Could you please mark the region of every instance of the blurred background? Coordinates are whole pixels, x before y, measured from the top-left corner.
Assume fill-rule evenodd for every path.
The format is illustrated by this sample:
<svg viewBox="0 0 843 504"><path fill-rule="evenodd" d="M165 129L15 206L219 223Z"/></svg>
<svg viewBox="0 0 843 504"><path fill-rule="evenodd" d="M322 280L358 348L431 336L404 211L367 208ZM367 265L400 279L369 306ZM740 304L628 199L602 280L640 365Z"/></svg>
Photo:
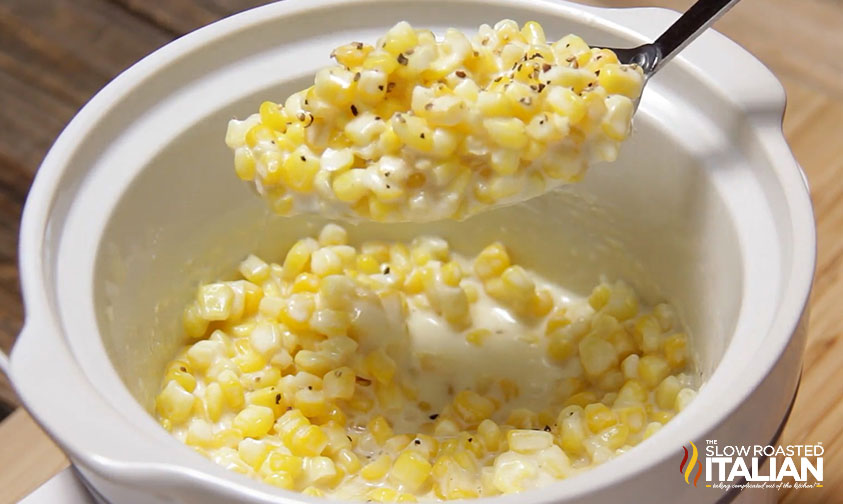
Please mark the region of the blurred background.
<svg viewBox="0 0 843 504"><path fill-rule="evenodd" d="M148 53L190 31L237 12L265 3L258 0L0 0L0 349L8 353L24 320L17 269L17 240L21 210L37 168L55 138L80 107L115 76ZM819 234L819 257L813 297L809 339L801 388L783 440L826 444L826 492L784 492L784 502L843 502L843 370L842 315L839 301L843 296L843 157L843 0L744 0L714 26L752 52L775 72L788 92L788 107L784 122L786 136L811 183ZM41 482L66 463L58 451L50 444L23 410L16 410L18 402L7 379L0 374L0 418L11 415L0 427L0 501L14 473L4 470L14 451L6 440L26 440L32 460L50 460L41 466ZM617 7L654 5L684 11L692 0L585 0L580 3ZM42 444L31 444L32 435Z"/></svg>

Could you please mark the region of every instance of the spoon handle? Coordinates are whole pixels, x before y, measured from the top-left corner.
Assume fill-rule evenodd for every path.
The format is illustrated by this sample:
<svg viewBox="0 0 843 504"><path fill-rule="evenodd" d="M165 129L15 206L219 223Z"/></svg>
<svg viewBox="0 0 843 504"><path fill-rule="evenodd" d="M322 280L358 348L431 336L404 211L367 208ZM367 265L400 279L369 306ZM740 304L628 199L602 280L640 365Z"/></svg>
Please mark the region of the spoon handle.
<svg viewBox="0 0 843 504"><path fill-rule="evenodd" d="M649 74L654 73L713 23L740 0L699 0L689 9L652 44L653 54L648 68L644 69Z"/></svg>

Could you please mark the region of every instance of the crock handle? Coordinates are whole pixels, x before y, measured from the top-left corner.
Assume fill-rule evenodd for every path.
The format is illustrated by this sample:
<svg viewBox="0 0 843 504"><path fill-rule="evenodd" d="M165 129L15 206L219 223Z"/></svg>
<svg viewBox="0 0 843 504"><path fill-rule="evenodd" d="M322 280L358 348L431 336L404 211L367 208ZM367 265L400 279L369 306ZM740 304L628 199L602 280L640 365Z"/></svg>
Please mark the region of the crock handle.
<svg viewBox="0 0 843 504"><path fill-rule="evenodd" d="M9 376L9 359L7 355L0 349L0 371L7 376Z"/></svg>

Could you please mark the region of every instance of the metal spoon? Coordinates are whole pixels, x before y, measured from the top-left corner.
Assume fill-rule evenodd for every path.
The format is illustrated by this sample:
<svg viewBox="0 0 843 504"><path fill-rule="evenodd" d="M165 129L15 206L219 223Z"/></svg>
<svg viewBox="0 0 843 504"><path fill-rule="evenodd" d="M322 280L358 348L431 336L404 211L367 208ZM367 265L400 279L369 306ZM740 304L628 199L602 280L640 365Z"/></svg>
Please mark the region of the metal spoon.
<svg viewBox="0 0 843 504"><path fill-rule="evenodd" d="M644 73L645 82L664 65L740 0L699 0L693 5L654 42L633 48L621 49L610 48L617 56L620 62L626 64L636 64L640 65ZM637 109L638 99L635 104Z"/></svg>

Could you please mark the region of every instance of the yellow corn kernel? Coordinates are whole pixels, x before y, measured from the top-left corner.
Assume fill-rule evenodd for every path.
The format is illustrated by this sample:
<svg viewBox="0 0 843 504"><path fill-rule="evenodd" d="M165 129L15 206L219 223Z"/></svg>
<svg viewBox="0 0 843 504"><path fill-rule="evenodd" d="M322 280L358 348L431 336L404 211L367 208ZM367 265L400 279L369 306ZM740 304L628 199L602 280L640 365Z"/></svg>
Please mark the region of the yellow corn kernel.
<svg viewBox="0 0 843 504"><path fill-rule="evenodd" d="M342 260L332 248L326 247L314 251L311 256L311 271L315 274L321 277L342 273L343 269L343 264Z"/></svg>
<svg viewBox="0 0 843 504"><path fill-rule="evenodd" d="M638 302L637 297L633 289L622 281L616 282L611 290L611 294L606 304L602 309L603 312L614 317L619 321L623 321L635 316L638 311Z"/></svg>
<svg viewBox="0 0 843 504"><path fill-rule="evenodd" d="M310 292L314 293L318 292L321 279L316 275L304 271L296 276L292 286L291 293Z"/></svg>
<svg viewBox="0 0 843 504"><path fill-rule="evenodd" d="M353 369L346 367L342 367L333 370L325 374L323 378L323 389L326 397L333 399L343 399L348 400L352 398L354 394L355 383L356 375Z"/></svg>
<svg viewBox="0 0 843 504"><path fill-rule="evenodd" d="M380 273L380 264L375 257L369 254L360 254L356 256L356 269L362 273L369 274L375 274Z"/></svg>
<svg viewBox="0 0 843 504"><path fill-rule="evenodd" d="M439 443L435 437L423 434L417 434L407 449L415 451L422 454L428 460L437 455L439 448Z"/></svg>
<svg viewBox="0 0 843 504"><path fill-rule="evenodd" d="M370 198L368 204L368 214L371 219L377 221L382 221L386 219L397 212L398 208L398 204L385 203L378 199Z"/></svg>
<svg viewBox="0 0 843 504"><path fill-rule="evenodd" d="M455 462L463 469L470 473L475 473L479 471L478 461L472 452L463 448L464 443L459 443L457 448L453 450L452 455Z"/></svg>
<svg viewBox="0 0 843 504"><path fill-rule="evenodd" d="M329 457L323 456L316 456L314 457L308 457L304 459L303 473L306 478L306 483L317 485L334 486L344 475L337 471L336 465Z"/></svg>
<svg viewBox="0 0 843 504"><path fill-rule="evenodd" d="M177 424L187 420L193 410L196 398L174 380L170 380L156 400L156 409L161 417L169 421L173 424Z"/></svg>
<svg viewBox="0 0 843 504"><path fill-rule="evenodd" d="M593 289L588 299L589 305L596 311L604 307L608 302L611 292L611 288L605 284L600 284Z"/></svg>
<svg viewBox="0 0 843 504"><path fill-rule="evenodd" d="M399 434L390 437L384 442L383 447L385 451L393 453L398 452L402 450L407 447L412 440L412 437L408 434Z"/></svg>
<svg viewBox="0 0 843 504"><path fill-rule="evenodd" d="M428 249L424 247L416 246L411 249L411 261L418 266L423 266L432 259L432 255Z"/></svg>
<svg viewBox="0 0 843 504"><path fill-rule="evenodd" d="M612 450L617 450L626 444L628 438L630 433L630 429L627 425L621 424L617 424L608 428L599 436L605 443L608 448Z"/></svg>
<svg viewBox="0 0 843 504"><path fill-rule="evenodd" d="M428 479L431 473L432 466L428 460L418 452L412 451L405 451L396 458L389 476L390 481L397 485L400 485L411 492L418 490Z"/></svg>
<svg viewBox="0 0 843 504"><path fill-rule="evenodd" d="M374 481L382 479L389 471L392 465L392 460L390 456L385 454L383 454L363 467L359 473L361 477L368 481Z"/></svg>
<svg viewBox="0 0 843 504"><path fill-rule="evenodd" d="M212 445L216 447L221 447L236 448L243 437L243 433L237 429L230 428L226 429L223 429L214 433Z"/></svg>
<svg viewBox="0 0 843 504"><path fill-rule="evenodd" d="M631 129L631 122L635 107L631 99L624 96L612 95L605 99L606 114L603 117L600 125L603 132L608 138L619 142L624 140L629 136Z"/></svg>
<svg viewBox="0 0 843 504"><path fill-rule="evenodd" d="M401 21L388 30L383 40L383 48L391 54L396 56L414 47L420 42L416 31L407 21Z"/></svg>
<svg viewBox="0 0 843 504"><path fill-rule="evenodd" d="M332 188L334 193L339 200L348 203L355 203L365 197L369 192L369 188L366 181L367 173L366 169L351 169L335 176L332 182Z"/></svg>
<svg viewBox="0 0 843 504"><path fill-rule="evenodd" d="M197 382L195 377L190 373L186 363L175 362L168 370L165 376L165 382L172 380L174 380L180 384L187 392L194 392Z"/></svg>
<svg viewBox="0 0 843 504"><path fill-rule="evenodd" d="M645 354L650 354L658 352L661 346L661 342L662 338L660 326L657 318L651 314L646 314L639 317L634 323L632 333L638 347Z"/></svg>
<svg viewBox="0 0 843 504"><path fill-rule="evenodd" d="M406 278L403 285L404 290L409 294L417 294L423 291L433 278L433 273L430 268L424 267L426 268L415 268Z"/></svg>
<svg viewBox="0 0 843 504"><path fill-rule="evenodd" d="M326 308L334 310L348 310L355 296L355 285L352 279L345 276L337 275L333 275L324 278L320 285L319 296L322 303Z"/></svg>
<svg viewBox="0 0 843 504"><path fill-rule="evenodd" d="M315 419L315 423L325 426L324 425L330 422L339 426L345 426L347 423L347 417L343 409L342 409L333 402L328 401L327 406L327 412L319 417Z"/></svg>
<svg viewBox="0 0 843 504"><path fill-rule="evenodd" d="M275 135L271 128L262 124L257 124L248 131L245 136L245 141L249 148L253 148L261 142L269 142L275 140Z"/></svg>
<svg viewBox="0 0 843 504"><path fill-rule="evenodd" d="M587 426L592 432L597 433L617 423L617 415L603 403L594 403L585 406L584 411Z"/></svg>
<svg viewBox="0 0 843 504"><path fill-rule="evenodd" d="M298 478L302 474L304 462L301 457L299 457L278 451L272 451L267 457L264 465L268 472L282 472L288 474L294 478Z"/></svg>
<svg viewBox="0 0 843 504"><path fill-rule="evenodd" d="M457 394L453 402L454 411L468 426L477 426L481 421L490 417L495 412L495 404L489 399L470 390L464 390Z"/></svg>
<svg viewBox="0 0 843 504"><path fill-rule="evenodd" d="M483 120L483 127L496 143L502 147L510 149L523 149L527 144L528 139L524 122L516 118L491 118Z"/></svg>
<svg viewBox="0 0 843 504"><path fill-rule="evenodd" d="M232 422L232 426L243 432L244 436L249 437L258 438L267 434L272 427L275 419L272 409L264 406L248 405L233 418Z"/></svg>
<svg viewBox="0 0 843 504"><path fill-rule="evenodd" d="M662 424L666 423L672 419L675 413L671 411L656 410L655 408L651 408L648 414L650 420L658 422Z"/></svg>
<svg viewBox="0 0 843 504"><path fill-rule="evenodd" d="M354 97L354 91L356 87L354 80L354 73L346 69L339 67L327 67L318 71L315 76L313 90L318 97L338 107L345 107L349 105Z"/></svg>
<svg viewBox="0 0 843 504"><path fill-rule="evenodd" d="M675 404L676 398L682 386L678 379L674 376L668 376L659 383L654 392L656 403L660 408L667 410L672 410Z"/></svg>
<svg viewBox="0 0 843 504"><path fill-rule="evenodd" d="M500 276L510 265L510 259L504 246L501 243L497 242L486 247L477 257L474 262L474 270L478 277L484 280L494 277Z"/></svg>
<svg viewBox="0 0 843 504"><path fill-rule="evenodd" d="M259 173L261 185L272 187L272 191L267 194L273 198L280 198L285 194L286 188L278 186L282 180L282 175L283 163L285 158L282 152L273 150L269 150L264 152L261 159L262 163L261 169Z"/></svg>
<svg viewBox="0 0 843 504"><path fill-rule="evenodd" d="M283 266L283 277L291 281L308 266L311 255L318 247L318 242L310 238L300 240L293 245L286 255Z"/></svg>
<svg viewBox="0 0 843 504"><path fill-rule="evenodd" d="M294 431L290 438L289 447L294 454L301 456L315 457L321 454L327 445L328 441L328 437L319 426L313 425L309 425L301 427Z"/></svg>
<svg viewBox="0 0 843 504"><path fill-rule="evenodd" d="M486 339L491 335L491 331L488 329L480 328L478 329L472 329L466 333L466 341L473 345L478 346L482 346Z"/></svg>
<svg viewBox="0 0 843 504"><path fill-rule="evenodd" d="M263 479L264 482L277 487L289 490L293 490L295 487L295 482L293 477L287 473L283 472L278 472L270 474Z"/></svg>
<svg viewBox="0 0 843 504"><path fill-rule="evenodd" d="M645 409L639 405L630 405L618 408L616 411L619 423L623 424L629 428L630 432L635 433L640 432L646 426L647 420L647 415Z"/></svg>
<svg viewBox="0 0 843 504"><path fill-rule="evenodd" d="M342 449L333 454L334 461L338 468L349 475L355 474L361 469L362 465L357 455L350 449Z"/></svg>
<svg viewBox="0 0 843 504"><path fill-rule="evenodd" d="M645 387L637 380L630 379L624 384L618 392L618 396L616 400L616 404L641 404L647 401L648 393Z"/></svg>
<svg viewBox="0 0 843 504"><path fill-rule="evenodd" d="M232 370L224 370L218 375L217 380L221 388L227 404L232 409L237 410L241 408L245 402L244 395L244 389L237 375Z"/></svg>
<svg viewBox="0 0 843 504"><path fill-rule="evenodd" d="M540 24L534 21L530 21L525 23L521 31L521 35L526 39L528 43L532 45L545 44L546 42L546 38L543 29Z"/></svg>
<svg viewBox="0 0 843 504"><path fill-rule="evenodd" d="M394 435L392 428L386 418L381 415L378 415L369 421L367 425L367 429L373 436L378 444L383 445L388 439Z"/></svg>
<svg viewBox="0 0 843 504"><path fill-rule="evenodd" d="M289 445L295 432L301 428L310 425L310 421L297 409L289 409L277 419L274 426L274 430L285 444Z"/></svg>
<svg viewBox="0 0 843 504"><path fill-rule="evenodd" d="M384 352L382 348L372 352L366 357L364 361L367 370L380 384L387 384L391 383L395 374L397 367L395 361Z"/></svg>
<svg viewBox="0 0 843 504"><path fill-rule="evenodd" d="M640 96L644 82L643 75L636 69L615 63L612 63L601 66L598 78L599 85L605 89L608 94L617 94L625 96L631 99L636 99Z"/></svg>
<svg viewBox="0 0 843 504"><path fill-rule="evenodd" d="M511 411L505 423L510 426L520 429L533 429L539 427L538 415L531 410L524 408L518 408Z"/></svg>
<svg viewBox="0 0 843 504"><path fill-rule="evenodd" d="M336 363L327 355L323 353L309 350L299 350L294 357L294 361L298 369L318 376L322 376L330 370Z"/></svg>
<svg viewBox="0 0 843 504"><path fill-rule="evenodd" d="M256 163L252 150L242 147L235 149L234 158L235 172L240 179L246 181L254 180L256 172Z"/></svg>
<svg viewBox="0 0 843 504"><path fill-rule="evenodd" d="M182 323L186 334L192 339L200 339L205 336L209 323L210 322L203 317L198 302L195 301L188 305L183 314Z"/></svg>
<svg viewBox="0 0 843 504"><path fill-rule="evenodd" d="M272 448L268 443L250 438L245 438L238 445L238 454L241 460L242 460L257 471L263 463Z"/></svg>
<svg viewBox="0 0 843 504"><path fill-rule="evenodd" d="M617 353L613 345L604 339L594 334L588 334L579 342L579 346L580 361L585 371L592 376L597 376L618 365L618 358Z"/></svg>
<svg viewBox="0 0 843 504"><path fill-rule="evenodd" d="M270 386L246 393L246 400L247 404L250 404L267 407L273 410L274 416L279 416L283 411L286 406L283 402L283 395L278 388L274 386Z"/></svg>
<svg viewBox="0 0 843 504"><path fill-rule="evenodd" d="M677 395L675 401L674 408L676 412L680 412L685 409L692 400L696 397L697 393L695 390L688 388L682 388Z"/></svg>
<svg viewBox="0 0 843 504"><path fill-rule="evenodd" d="M584 452L584 448L583 443L587 435L583 408L574 404L563 409L560 413L557 419L558 433L558 444L567 454L576 456Z"/></svg>
<svg viewBox="0 0 843 504"><path fill-rule="evenodd" d="M286 125L287 119L281 111L276 103L269 101L264 101L259 108L259 113L262 124L276 131L284 132L286 129Z"/></svg>
<svg viewBox="0 0 843 504"><path fill-rule="evenodd" d="M550 447L553 443L553 435L549 432L534 430L513 429L507 432L507 440L509 449L521 453L532 453Z"/></svg>
<svg viewBox="0 0 843 504"><path fill-rule="evenodd" d="M498 451L503 436L500 427L493 421L489 419L485 419L477 426L477 434L486 450L490 452L494 452Z"/></svg>
<svg viewBox="0 0 843 504"><path fill-rule="evenodd" d="M549 338L547 350L550 357L558 361L563 361L575 355L577 350L577 344L576 339L570 332L564 331L557 331L547 336Z"/></svg>
<svg viewBox="0 0 843 504"><path fill-rule="evenodd" d="M271 200L270 205L272 209L276 214L281 215L289 215L292 210L294 205L294 201L292 195L285 195L278 197Z"/></svg>
<svg viewBox="0 0 843 504"><path fill-rule="evenodd" d="M324 492L323 492L319 489L313 486L309 486L305 488L300 492L304 495L315 497L324 497Z"/></svg>
<svg viewBox="0 0 843 504"><path fill-rule="evenodd" d="M371 489L366 495L367 502L389 503L402 501L402 495L412 496L409 494L402 494L393 488L383 487Z"/></svg>
<svg viewBox="0 0 843 504"><path fill-rule="evenodd" d="M662 331L669 331L677 325L677 316L672 306L665 303L660 303L653 308L653 316L655 316L658 321Z"/></svg>
<svg viewBox="0 0 843 504"><path fill-rule="evenodd" d="M495 459L493 482L495 486L500 492L507 493L519 492L525 489L525 483L536 476L537 470L535 463L524 460L522 456L515 453L506 453L499 456Z"/></svg>
<svg viewBox="0 0 843 504"><path fill-rule="evenodd" d="M538 317L542 317L548 314L553 308L553 300L550 291L543 289L534 290L534 292L530 298L528 309L531 316Z"/></svg>
<svg viewBox="0 0 843 504"><path fill-rule="evenodd" d="M399 114L394 117L391 122L392 127L395 133L403 144L418 151L427 153L433 151L433 132L424 118L403 114Z"/></svg>
<svg viewBox="0 0 843 504"><path fill-rule="evenodd" d="M255 372L261 369L266 365L266 361L261 354L248 348L246 351L236 356L232 360L241 372L246 373L250 373Z"/></svg>
<svg viewBox="0 0 843 504"><path fill-rule="evenodd" d="M281 174L286 185L294 190L301 192L309 192L313 190L313 184L316 174L319 170L320 166L318 159L306 146L301 146L291 153L284 162Z"/></svg>
<svg viewBox="0 0 843 504"><path fill-rule="evenodd" d="M312 418L322 416L328 414L328 405L322 390L316 390L308 388L299 390L295 393L293 404L294 407L302 412L306 417Z"/></svg>
<svg viewBox="0 0 843 504"><path fill-rule="evenodd" d="M570 396L566 401L566 405L577 405L581 407L584 407L589 404L596 402L597 398L593 392L589 391L581 391Z"/></svg>
<svg viewBox="0 0 843 504"><path fill-rule="evenodd" d="M199 418L193 418L190 423L187 430L187 434L185 439L185 443L190 446L202 448L214 448L214 435L212 425L208 422Z"/></svg>
<svg viewBox="0 0 843 504"><path fill-rule="evenodd" d="M399 64L396 57L384 51L374 51L366 57L362 65L364 69L375 70L379 70L388 75L398 68Z"/></svg>
<svg viewBox="0 0 843 504"><path fill-rule="evenodd" d="M687 336L683 333L674 333L663 340L663 350L668 364L674 369L679 369L685 367L688 352L687 347Z"/></svg>
<svg viewBox="0 0 843 504"><path fill-rule="evenodd" d="M449 418L440 415L435 424L434 429L434 435L437 437L450 437L455 435L460 432L460 429L456 422ZM445 446L443 443L442 447L443 451Z"/></svg>
<svg viewBox="0 0 843 504"><path fill-rule="evenodd" d="M217 422L220 418L222 412L224 396L220 384L216 382L212 382L205 388L204 395L204 403L207 416L211 422Z"/></svg>
<svg viewBox="0 0 843 504"><path fill-rule="evenodd" d="M664 358L653 355L647 355L640 358L638 366L638 374L643 384L651 389L656 387L670 372L670 366Z"/></svg>
<svg viewBox="0 0 843 504"><path fill-rule="evenodd" d="M338 47L332 51L331 56L333 58L342 65L350 69L351 68L361 66L367 55L373 50L373 47L369 45L357 42L354 42Z"/></svg>
<svg viewBox="0 0 843 504"><path fill-rule="evenodd" d="M587 107L585 102L582 97L568 87L560 86L553 86L546 95L546 101L554 112L566 118L571 126L579 124L586 117L587 111Z"/></svg>
<svg viewBox="0 0 843 504"><path fill-rule="evenodd" d="M280 314L280 320L289 328L295 330L306 330L309 326L309 321L313 313L315 305L312 293L297 293L290 296L284 303Z"/></svg>
<svg viewBox="0 0 843 504"><path fill-rule="evenodd" d="M199 290L197 298L199 311L203 319L211 321L227 319L230 315L234 296L232 289L226 283L215 283L202 286Z"/></svg>
<svg viewBox="0 0 843 504"><path fill-rule="evenodd" d="M498 118L504 118L511 117L512 111L511 105L508 99L501 92L482 90L478 95L476 103L477 108L481 113L483 117ZM496 125L492 123L492 128Z"/></svg>

